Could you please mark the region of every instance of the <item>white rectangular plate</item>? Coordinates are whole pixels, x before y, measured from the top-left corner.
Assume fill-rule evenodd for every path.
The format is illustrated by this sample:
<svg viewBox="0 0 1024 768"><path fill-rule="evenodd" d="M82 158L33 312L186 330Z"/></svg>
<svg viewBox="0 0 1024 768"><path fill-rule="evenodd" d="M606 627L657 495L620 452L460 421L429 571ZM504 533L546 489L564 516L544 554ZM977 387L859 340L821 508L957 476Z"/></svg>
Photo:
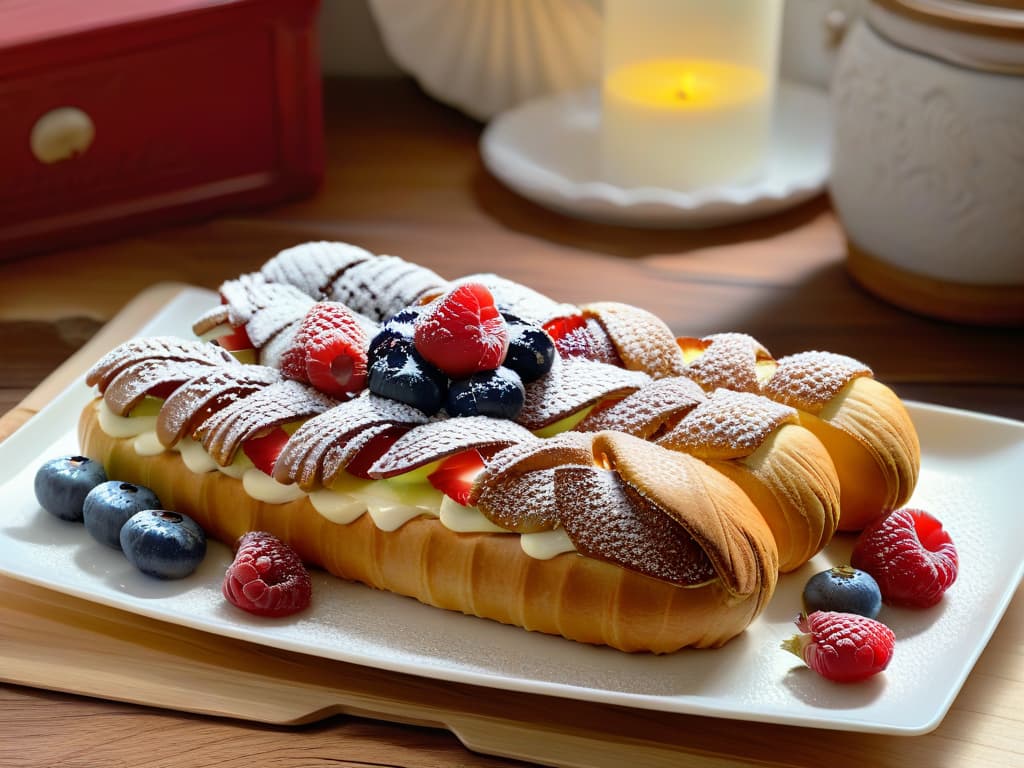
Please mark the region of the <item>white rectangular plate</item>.
<svg viewBox="0 0 1024 768"><path fill-rule="evenodd" d="M744 634L717 651L685 651L668 656L634 655L580 644L421 605L416 601L314 574L314 607L286 621L252 618L224 602L219 584L231 557L228 548L213 543L201 568L186 580L165 583L137 574L120 553L93 542L81 525L62 522L42 511L34 498L33 479L38 465L51 456L78 452L75 428L80 410L93 395L80 379L0 447L0 572L71 595L174 623L274 647L400 672L505 689L654 710L853 731L911 734L928 732L940 723L1005 611L1024 573L1019 543L1024 537L1024 521L1012 492L1024 463L1024 423L920 404L908 405L924 446L922 475L911 504L935 513L954 538L961 560L960 578L937 607L921 611L883 608L882 618L898 635L895 657L888 671L859 685L836 685L819 678L778 645L793 632L803 584L815 571L847 560L853 539L841 535L800 571L783 577L771 604ZM170 302L138 335L190 335L190 322L217 300L209 291L187 290Z"/></svg>

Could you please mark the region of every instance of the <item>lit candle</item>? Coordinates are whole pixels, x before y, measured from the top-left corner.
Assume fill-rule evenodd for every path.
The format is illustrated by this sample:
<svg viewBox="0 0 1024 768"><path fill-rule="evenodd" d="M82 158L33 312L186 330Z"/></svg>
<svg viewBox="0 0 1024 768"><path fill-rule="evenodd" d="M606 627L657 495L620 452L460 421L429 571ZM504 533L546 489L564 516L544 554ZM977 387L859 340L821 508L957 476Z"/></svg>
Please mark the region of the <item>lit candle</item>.
<svg viewBox="0 0 1024 768"><path fill-rule="evenodd" d="M606 0L601 135L602 177L623 188L650 186L688 191L754 178L764 161L770 137L782 0Z"/></svg>

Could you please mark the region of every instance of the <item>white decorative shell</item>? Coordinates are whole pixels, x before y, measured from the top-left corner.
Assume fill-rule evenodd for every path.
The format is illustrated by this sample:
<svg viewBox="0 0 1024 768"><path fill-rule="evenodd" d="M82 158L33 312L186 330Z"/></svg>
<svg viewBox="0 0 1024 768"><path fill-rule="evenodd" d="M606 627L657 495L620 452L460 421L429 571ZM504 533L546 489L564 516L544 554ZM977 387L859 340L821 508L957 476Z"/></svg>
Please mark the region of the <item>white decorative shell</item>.
<svg viewBox="0 0 1024 768"><path fill-rule="evenodd" d="M368 0L389 53L402 69L412 75L424 90L436 98L482 121L532 98L596 83L599 77L601 15L598 0L395 0Z"/></svg>

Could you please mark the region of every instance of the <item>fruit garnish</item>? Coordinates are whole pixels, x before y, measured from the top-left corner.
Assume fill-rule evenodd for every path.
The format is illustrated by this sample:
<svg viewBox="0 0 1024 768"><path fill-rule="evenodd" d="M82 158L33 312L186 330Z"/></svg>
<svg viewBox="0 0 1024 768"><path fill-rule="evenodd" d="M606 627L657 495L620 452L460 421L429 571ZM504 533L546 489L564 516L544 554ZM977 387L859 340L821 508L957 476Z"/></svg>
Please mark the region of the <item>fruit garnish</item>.
<svg viewBox="0 0 1024 768"><path fill-rule="evenodd" d="M509 345L503 365L516 372L525 384L540 378L551 369L556 352L553 340L542 328L507 313L503 313L509 330Z"/></svg>
<svg viewBox="0 0 1024 768"><path fill-rule="evenodd" d="M92 489L86 497L83 504L83 520L85 528L97 541L116 549L121 549L120 532L124 524L135 514L145 510L160 509L162 505L156 494L144 486L113 480L108 480Z"/></svg>
<svg viewBox="0 0 1024 768"><path fill-rule="evenodd" d="M623 367L621 360L606 332L597 320L579 315L574 315L552 319L542 327L553 340L556 350L564 357L578 357Z"/></svg>
<svg viewBox="0 0 1024 768"><path fill-rule="evenodd" d="M272 534L258 531L244 534L239 540L234 560L227 570L222 586L222 594L232 605L254 614L270 617L281 617L293 614L308 607L311 601L312 587L310 576L301 559L294 550Z"/></svg>
<svg viewBox="0 0 1024 768"><path fill-rule="evenodd" d="M445 408L450 416L475 416L480 415L498 418L514 419L522 409L525 399L525 390L518 374L504 366L495 370L479 372L467 378L451 382L448 391Z"/></svg>
<svg viewBox="0 0 1024 768"><path fill-rule="evenodd" d="M417 408L427 415L433 415L441 409L447 393L448 377L428 362L418 353L414 344L406 339L392 342L370 365L368 383L369 390L377 395L402 402Z"/></svg>
<svg viewBox="0 0 1024 768"><path fill-rule="evenodd" d="M926 511L916 509L904 508L892 512L868 525L858 537L851 555L851 564L871 574L878 583L884 601L888 604L910 607L928 607L937 603L945 592L956 580L959 566L957 551L950 536L940 521Z"/></svg>
<svg viewBox="0 0 1024 768"><path fill-rule="evenodd" d="M476 449L465 451L445 459L437 469L426 478L433 487L461 505L467 506L474 481L485 465L482 457Z"/></svg>
<svg viewBox="0 0 1024 768"><path fill-rule="evenodd" d="M805 586L802 594L804 609L808 614L817 611L832 611L857 614L871 618L876 618L881 608L882 598L878 584L870 574L849 565L840 565L818 573L811 577Z"/></svg>
<svg viewBox="0 0 1024 768"><path fill-rule="evenodd" d="M126 558L140 571L155 578L166 579L183 578L194 572L205 556L206 550L206 537L204 531L192 518L174 511L152 509L138 512L126 521L120 531L119 541Z"/></svg>
<svg viewBox="0 0 1024 768"><path fill-rule="evenodd" d="M286 431L279 427L271 428L266 434L251 438L243 442L241 447L245 454L253 463L256 468L268 475L272 475L274 466L290 437Z"/></svg>
<svg viewBox="0 0 1024 768"><path fill-rule="evenodd" d="M406 307L385 321L378 332L370 342L368 356L371 362L381 356L396 342L414 342L414 325L422 310L422 307Z"/></svg>
<svg viewBox="0 0 1024 768"><path fill-rule="evenodd" d="M892 658L896 638L891 629L877 620L850 613L816 611L798 617L795 623L800 632L782 643L781 647L799 657L813 670L828 680L844 683L861 681L886 669Z"/></svg>
<svg viewBox="0 0 1024 768"><path fill-rule="evenodd" d="M38 469L34 479L34 493L41 507L54 516L67 521L82 521L84 501L90 491L108 479L103 467L99 462L83 456L66 456L48 460Z"/></svg>
<svg viewBox="0 0 1024 768"><path fill-rule="evenodd" d="M358 319L345 305L337 302L318 302L312 306L303 319L297 332L292 347L282 356L281 369L286 378L309 383L320 391L335 397L344 397L365 388L367 380L367 360L368 339Z"/></svg>
<svg viewBox="0 0 1024 768"><path fill-rule="evenodd" d="M496 306L492 294L482 283L469 282L457 286L425 307L415 324L414 340L416 349L424 359L454 379L464 378L481 371L493 370L503 363L509 343L509 333L507 325Z"/></svg>
<svg viewBox="0 0 1024 768"><path fill-rule="evenodd" d="M400 437L411 429L411 425L395 425L376 435L359 451L345 467L345 471L349 474L361 479L368 480L372 479L368 473L373 464L385 453L389 450Z"/></svg>
<svg viewBox="0 0 1024 768"><path fill-rule="evenodd" d="M254 349L254 345L250 339L244 324L231 329L231 331L216 338L216 343L224 349L228 351L238 351Z"/></svg>

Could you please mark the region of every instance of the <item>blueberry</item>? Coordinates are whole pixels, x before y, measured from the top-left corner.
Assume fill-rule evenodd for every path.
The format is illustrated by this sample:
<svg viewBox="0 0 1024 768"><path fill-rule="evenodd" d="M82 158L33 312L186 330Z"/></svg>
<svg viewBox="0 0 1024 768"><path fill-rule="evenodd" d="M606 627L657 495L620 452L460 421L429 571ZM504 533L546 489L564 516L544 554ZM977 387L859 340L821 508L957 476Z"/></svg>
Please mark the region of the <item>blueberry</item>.
<svg viewBox="0 0 1024 768"><path fill-rule="evenodd" d="M512 370L503 366L491 371L483 371L464 379L453 381L450 386L445 407L450 416L469 416L482 415L499 418L514 419L522 409L525 399L525 391L519 375Z"/></svg>
<svg viewBox="0 0 1024 768"><path fill-rule="evenodd" d="M539 379L551 369L556 352L554 343L550 336L540 327L506 314L504 316L507 322L509 331L509 347L503 364L518 373L523 382L528 383Z"/></svg>
<svg viewBox="0 0 1024 768"><path fill-rule="evenodd" d="M85 499L83 506L83 516L85 528L97 541L120 550L120 531L125 522L137 512L149 509L160 509L162 505L155 493L146 487L114 480L102 483L91 490Z"/></svg>
<svg viewBox="0 0 1024 768"><path fill-rule="evenodd" d="M414 325L421 312L421 307L406 307L384 322L381 328L371 341L368 351L368 358L370 362L380 358L396 342L412 341L414 337Z"/></svg>
<svg viewBox="0 0 1024 768"><path fill-rule="evenodd" d="M847 565L841 565L816 574L808 580L803 592L803 602L806 613L817 611L836 611L861 615L874 619L880 611L882 603L881 592L875 579L867 573Z"/></svg>
<svg viewBox="0 0 1024 768"><path fill-rule="evenodd" d="M405 403L419 409L429 416L439 411L444 402L448 384L447 376L424 360L416 350L413 341L405 339L397 339L390 342L383 350L378 358L372 361L369 368L368 387L375 394Z"/></svg>
<svg viewBox="0 0 1024 768"><path fill-rule="evenodd" d="M59 518L69 521L81 521L83 517L83 506L86 496L93 488L107 480L103 466L98 462L83 456L66 456L49 460L42 465L35 475L34 484L35 495L39 503L45 510Z"/></svg>
<svg viewBox="0 0 1024 768"><path fill-rule="evenodd" d="M120 545L128 560L139 570L147 575L162 579L173 579L182 578L192 573L204 558L206 551L206 536L201 527L188 516L172 511L153 509L138 512L127 520L120 531Z"/></svg>

